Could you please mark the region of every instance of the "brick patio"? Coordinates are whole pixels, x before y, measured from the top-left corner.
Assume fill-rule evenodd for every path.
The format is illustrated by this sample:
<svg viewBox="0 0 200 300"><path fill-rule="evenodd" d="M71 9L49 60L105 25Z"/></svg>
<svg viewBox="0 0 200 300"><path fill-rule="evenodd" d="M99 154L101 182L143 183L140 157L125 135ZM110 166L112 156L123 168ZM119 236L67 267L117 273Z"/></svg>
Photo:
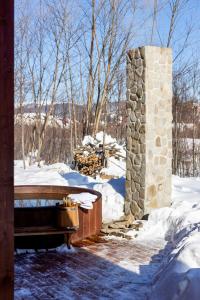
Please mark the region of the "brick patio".
<svg viewBox="0 0 200 300"><path fill-rule="evenodd" d="M36 299L40 300L53 299L63 300L68 299L118 299L122 300L147 299L147 291L152 282L153 276L157 270L163 257L163 244L157 241L146 244L132 240L120 239L113 239L106 241L88 243L76 247L76 253L59 254L55 251L50 251L42 253L28 254L19 254L15 255L15 300L24 299Z"/></svg>

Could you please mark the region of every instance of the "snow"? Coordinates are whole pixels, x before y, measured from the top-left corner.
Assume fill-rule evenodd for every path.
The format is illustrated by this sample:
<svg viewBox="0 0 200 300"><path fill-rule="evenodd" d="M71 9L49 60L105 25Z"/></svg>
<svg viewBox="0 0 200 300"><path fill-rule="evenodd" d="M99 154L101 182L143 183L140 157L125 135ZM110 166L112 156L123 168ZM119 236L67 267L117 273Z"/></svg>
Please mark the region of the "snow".
<svg viewBox="0 0 200 300"><path fill-rule="evenodd" d="M109 157L107 160L107 168L103 168L101 171L101 173L108 175L113 175L117 177L125 176L126 167L126 163L123 159L119 160L118 160L113 157Z"/></svg>
<svg viewBox="0 0 200 300"><path fill-rule="evenodd" d="M69 248L68 248L66 244L62 244L62 245L56 248L56 251L61 254L72 253L76 253L77 252L75 248L71 245L69 250Z"/></svg>
<svg viewBox="0 0 200 300"><path fill-rule="evenodd" d="M66 119L66 123L63 123L63 119L56 116L50 115L48 118L48 126L50 126L54 127L54 126L58 127L62 127L69 128L70 119ZM35 113L23 113L23 122L28 125L35 124L35 122L37 118L37 114ZM21 124L21 114L16 114L15 117L15 124ZM44 122L46 118L46 114L45 113L41 113L40 115L40 119L42 123Z"/></svg>
<svg viewBox="0 0 200 300"><path fill-rule="evenodd" d="M71 198L72 201L76 203L80 203L82 208L88 209L92 209L93 207L92 202L94 202L97 198L97 196L89 193L82 193L78 194L69 194L68 197Z"/></svg>
<svg viewBox="0 0 200 300"><path fill-rule="evenodd" d="M89 184L89 187L91 187L98 191L102 194L102 210L103 222L107 223L116 220L120 219L123 215L124 204L125 186L125 177L121 177L118 179L112 179L106 182L101 183L97 183L91 186Z"/></svg>
<svg viewBox="0 0 200 300"><path fill-rule="evenodd" d="M148 221L144 222L144 226L136 239L142 241L146 241L154 239L158 239L165 240L167 244L163 250L165 253L165 258L160 266L159 270L154 279L149 298L153 300L184 299L199 299L200 287L197 283L200 278L200 183L200 178L180 178L174 175L173 180L173 186L172 203L171 207L158 209L154 210L150 215ZM130 236L134 236L134 232L130 232Z"/></svg>
<svg viewBox="0 0 200 300"><path fill-rule="evenodd" d="M162 267L162 270L158 277L157 281L154 286L151 295L151 299L161 300L168 299L191 299L195 300L199 299L200 288L198 283L200 279L200 243L199 245L200 237L200 232L193 232L188 234L179 242L175 245L175 249L168 255L165 263Z"/></svg>
<svg viewBox="0 0 200 300"><path fill-rule="evenodd" d="M60 200L55 200L39 199L32 199L30 200L15 200L15 207L37 207L44 206L42 207L47 206L53 206L57 204L57 203L62 204L62 201Z"/></svg>
<svg viewBox="0 0 200 300"><path fill-rule="evenodd" d="M116 139L111 137L110 135L105 134L105 144L111 144L116 143ZM98 132L96 135L96 140L100 143L102 144L103 142L104 137L104 133L101 131L102 132Z"/></svg>
<svg viewBox="0 0 200 300"><path fill-rule="evenodd" d="M193 143L197 146L200 146L200 139L195 139L193 140L192 138L184 138L186 139L181 139L181 140L184 144L185 142L187 146L188 145L190 149L192 149L193 141L195 142Z"/></svg>
<svg viewBox="0 0 200 300"><path fill-rule="evenodd" d="M82 142L82 145L85 146L89 144L95 145L93 144L95 144L95 139L93 137L89 136L85 136Z"/></svg>
<svg viewBox="0 0 200 300"><path fill-rule="evenodd" d="M110 135L106 134L105 135L103 131L99 132L94 136L96 137L93 137L89 135L85 136L82 142L82 144L83 146L88 145L90 144L95 145L103 144L104 141L106 145L116 143L116 139L111 137Z"/></svg>
<svg viewBox="0 0 200 300"><path fill-rule="evenodd" d="M115 153L121 156L121 157L125 159L126 157L126 153L125 144L121 145L118 144L115 138L114 138L107 134L102 131L96 134L95 137L93 137L89 135L85 136L82 142L82 145L85 146L94 146L99 147L100 143L101 145L104 143L106 148L106 146L109 146L117 150L117 153Z"/></svg>
<svg viewBox="0 0 200 300"><path fill-rule="evenodd" d="M27 299L23 297L28 297L26 298L31 297L32 297L32 293L30 289L24 288L20 289L20 290L15 292L15 297L18 297L20 299Z"/></svg>
<svg viewBox="0 0 200 300"><path fill-rule="evenodd" d="M125 187L125 177L121 176L120 178L108 180L102 180L101 178L95 179L91 177L83 175L73 170L67 165L63 163L58 163L50 165L43 165L39 167L35 164L28 166L24 171L22 161L15 161L15 185L49 185L72 186L83 187L87 188L94 189L102 193L102 199L103 221L108 222L119 219L123 214L124 201ZM15 200L15 207L23 206L36 206L41 205L45 206L52 205L56 205L54 204L60 201L56 200L47 200L42 199L38 200ZM72 197L78 202L81 202L80 205L82 208L92 209L92 202L95 201L94 195L89 194L90 196L81 193L81 197L77 195ZM124 174L124 170L123 173L120 166L119 167L122 176ZM117 166L114 166L115 170L116 171ZM112 169L112 166L109 167Z"/></svg>

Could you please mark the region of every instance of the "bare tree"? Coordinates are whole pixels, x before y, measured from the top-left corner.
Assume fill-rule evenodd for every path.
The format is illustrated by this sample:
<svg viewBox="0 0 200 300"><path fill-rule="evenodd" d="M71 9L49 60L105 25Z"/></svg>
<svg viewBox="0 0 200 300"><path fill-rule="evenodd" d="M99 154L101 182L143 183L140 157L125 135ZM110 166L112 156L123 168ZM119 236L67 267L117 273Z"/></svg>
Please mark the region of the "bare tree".
<svg viewBox="0 0 200 300"><path fill-rule="evenodd" d="M122 25L128 13L129 3L126 1L98 1L92 0L91 3L91 28L90 26L91 34L90 39L87 38L87 31L82 33L83 39L82 43L89 58L88 63L87 94L86 110L85 133L92 132L93 136L98 131L103 108L106 106L106 100L109 96L108 94L113 83L116 79L116 74L118 70L125 61L125 54L128 48L131 36L131 28L125 29ZM88 22L89 18L90 17L85 13ZM92 109L94 104L95 108L95 113Z"/></svg>
<svg viewBox="0 0 200 300"><path fill-rule="evenodd" d="M16 56L15 63L15 99L18 105L19 105L21 132L21 147L24 170L26 167L26 163L25 144L24 121L24 113L23 109L25 101L26 95L28 92L29 87L27 75L27 64L25 52L24 53L25 47L25 40L27 37L27 32L28 20L27 16L22 12L24 11L19 11L20 16L19 20L16 25L16 30L17 34L15 40L15 58Z"/></svg>

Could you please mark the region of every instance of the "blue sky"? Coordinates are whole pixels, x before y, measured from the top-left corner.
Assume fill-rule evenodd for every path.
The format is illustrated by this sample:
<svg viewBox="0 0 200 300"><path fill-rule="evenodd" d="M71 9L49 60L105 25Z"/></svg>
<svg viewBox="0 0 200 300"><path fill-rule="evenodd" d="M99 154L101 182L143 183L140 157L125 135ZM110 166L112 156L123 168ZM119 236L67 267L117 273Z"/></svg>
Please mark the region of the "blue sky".
<svg viewBox="0 0 200 300"><path fill-rule="evenodd" d="M130 9L125 20L120 25L125 31L132 23L133 36L130 43L130 48L146 45L166 46L170 20L170 11L168 3L169 0L157 0L159 9L162 5L162 9L157 13L156 20L156 24L153 38L151 42L151 38L153 7L154 1L152 0L135 0L138 8L134 14L134 6L131 6L132 10ZM199 22L200 18L200 0L179 0L187 2L180 13L176 21L175 31L171 45L173 51L173 55L175 58L178 52L182 49L188 28L192 28L188 39L183 51L174 64L174 69L188 61L191 66L195 62L200 61L199 48L200 50L200 26ZM63 0L70 5L70 9L72 12L72 18L74 18L74 22L78 22L81 17L82 19L83 7L90 17L91 12L89 9L91 0ZM22 3L29 7L29 16L34 18L34 14L39 10L40 5L40 0L15 0L16 10L15 9L16 21L19 12L18 8ZM79 59L74 48L73 53L74 55L72 63L76 66L73 71L73 76L79 78ZM90 28L89 21L85 26L88 30L86 37L89 46ZM58 0L41 0L42 6L46 1L50 1L56 4ZM83 50L83 61L88 59L88 54ZM134 0L126 0L129 5L134 2ZM96 0L98 5L100 0Z"/></svg>
<svg viewBox="0 0 200 300"><path fill-rule="evenodd" d="M167 0L157 0L158 7L162 6L163 8L157 15L155 31L154 37L152 43L150 43L151 30L152 26L152 20L153 8L154 0L135 0L136 4L139 8L134 16L131 10L129 16L127 20L127 24L132 22L135 29L134 36L132 40L131 46L134 47L141 45L154 44L152 45L162 46L160 45L166 46L167 35L169 28L170 16L169 5L166 4ZM174 57L182 47L188 28L192 26L192 30L187 42L186 47L184 54L188 59L191 55L199 56L200 38L200 0L180 0L183 1L187 1L187 3L182 10L177 20L175 30L174 37L172 45L174 52ZM77 9L77 6L88 7L91 0L65 0L71 3L74 7L76 11L76 19L80 11L81 14L81 10ZM15 0L16 6L16 16L17 14L17 7L21 2L25 3L30 6L32 11L39 8L39 4L40 0ZM134 3L134 0L128 0L129 4ZM45 0L41 0L41 4L45 2ZM58 0L50 0L56 3Z"/></svg>
<svg viewBox="0 0 200 300"><path fill-rule="evenodd" d="M171 46L173 49L174 58L182 47L186 38L187 31L191 28L191 32L189 36L183 53L181 59L189 60L192 55L199 57L200 39L200 0L189 0L187 4L183 8L180 13L176 21L174 36ZM141 26L137 37L134 42L135 46L142 45L151 44L157 46L166 46L169 29L170 19L170 14L169 5L163 5L163 9L157 14L155 30L153 31L155 32L152 43L150 41L152 22L153 4L153 0L140 0L139 2L143 3L143 6L139 13L138 12L137 20L142 20L147 19L142 29ZM167 1L162 1L158 0L158 7Z"/></svg>

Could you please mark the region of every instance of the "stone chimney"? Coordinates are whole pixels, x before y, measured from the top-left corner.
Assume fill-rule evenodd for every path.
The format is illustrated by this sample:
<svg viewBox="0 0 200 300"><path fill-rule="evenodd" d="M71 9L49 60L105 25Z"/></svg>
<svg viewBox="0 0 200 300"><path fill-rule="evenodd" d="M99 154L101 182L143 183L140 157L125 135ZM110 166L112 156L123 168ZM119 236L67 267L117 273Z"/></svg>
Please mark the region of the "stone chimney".
<svg viewBox="0 0 200 300"><path fill-rule="evenodd" d="M125 215L133 214L136 219L140 219L143 215L147 214L154 208L169 206L171 201L171 186L172 170L171 166L172 154L172 53L171 49L150 46L146 46L131 50L127 54L127 106L128 116L127 139L127 163L126 184Z"/></svg>

